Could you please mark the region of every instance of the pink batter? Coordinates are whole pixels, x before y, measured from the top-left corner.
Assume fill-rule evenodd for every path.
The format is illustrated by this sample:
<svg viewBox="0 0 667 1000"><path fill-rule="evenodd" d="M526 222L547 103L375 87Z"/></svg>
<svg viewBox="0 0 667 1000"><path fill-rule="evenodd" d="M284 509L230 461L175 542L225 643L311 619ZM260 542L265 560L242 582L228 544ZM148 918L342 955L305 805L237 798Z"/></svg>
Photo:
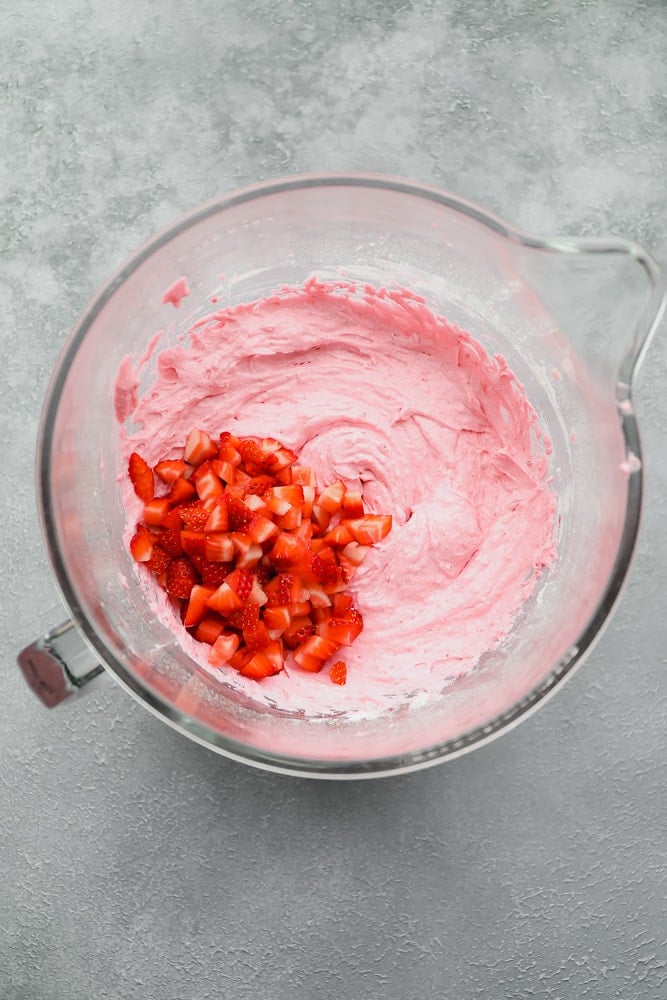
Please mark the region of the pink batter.
<svg viewBox="0 0 667 1000"><path fill-rule="evenodd" d="M242 678L231 668L215 675L254 700L316 715L342 711L371 715L397 704L438 695L454 677L468 670L510 631L515 615L555 556L554 523L556 500L547 483L549 446L520 384L501 356L492 357L468 334L431 312L422 299L405 290L393 291L311 280L301 288L284 290L264 300L220 310L195 324L186 343L158 353L154 386L137 400L135 368L125 359L117 381L118 419L132 418L133 434L121 429L122 457L137 449L151 464L180 448L193 425L212 433L277 437L316 472L320 486L341 477L349 489L361 490L369 512L393 514L390 536L370 550L350 589L364 618L364 629L354 645L342 651L349 670L345 687L332 684L326 670L314 676L289 663L284 672L259 683ZM190 655L206 669L208 648L189 638L165 595L143 575L156 613L171 626ZM124 473L120 480L129 517L128 539L142 509Z"/></svg>

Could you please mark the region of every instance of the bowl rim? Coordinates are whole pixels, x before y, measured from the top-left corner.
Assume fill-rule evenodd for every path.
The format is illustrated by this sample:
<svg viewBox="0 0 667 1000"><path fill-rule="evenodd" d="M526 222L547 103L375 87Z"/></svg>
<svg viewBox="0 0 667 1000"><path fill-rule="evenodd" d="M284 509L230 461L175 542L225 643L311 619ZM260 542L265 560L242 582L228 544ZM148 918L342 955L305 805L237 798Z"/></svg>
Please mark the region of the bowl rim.
<svg viewBox="0 0 667 1000"><path fill-rule="evenodd" d="M37 496L43 536L60 595L86 645L120 685L153 714L194 741L225 756L265 770L297 776L328 778L367 778L410 772L456 757L485 744L524 721L572 675L597 643L618 601L630 570L640 525L643 489L643 469L639 429L632 405L633 379L665 306L665 288L655 260L636 243L619 239L542 237L523 231L472 202L438 188L395 176L364 172L299 174L272 179L238 189L204 203L158 231L115 270L78 317L56 363L45 397L38 434L36 457ZM572 648L548 672L541 682L508 710L459 736L406 754L348 760L308 759L264 750L224 736L179 709L146 686L110 650L86 617L59 545L50 487L55 419L67 372L90 327L113 294L146 259L182 232L210 216L242 204L274 195L320 187L366 187L422 198L454 210L518 244L551 253L586 254L624 254L632 256L645 270L651 293L638 324L633 346L620 365L616 401L629 404L618 409L627 456L636 455L641 464L627 475L626 513L618 551L608 580L593 614Z"/></svg>

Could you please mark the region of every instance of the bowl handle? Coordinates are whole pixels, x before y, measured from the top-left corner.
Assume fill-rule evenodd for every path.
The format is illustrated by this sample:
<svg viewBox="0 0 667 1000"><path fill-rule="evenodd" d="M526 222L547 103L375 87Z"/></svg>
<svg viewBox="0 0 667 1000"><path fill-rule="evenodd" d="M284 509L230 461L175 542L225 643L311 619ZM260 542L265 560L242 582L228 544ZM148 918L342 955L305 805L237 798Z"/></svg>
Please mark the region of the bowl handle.
<svg viewBox="0 0 667 1000"><path fill-rule="evenodd" d="M28 684L46 707L53 708L72 695L87 689L90 682L106 672L84 643L72 622L68 620L41 637L21 651L17 658L18 664Z"/></svg>

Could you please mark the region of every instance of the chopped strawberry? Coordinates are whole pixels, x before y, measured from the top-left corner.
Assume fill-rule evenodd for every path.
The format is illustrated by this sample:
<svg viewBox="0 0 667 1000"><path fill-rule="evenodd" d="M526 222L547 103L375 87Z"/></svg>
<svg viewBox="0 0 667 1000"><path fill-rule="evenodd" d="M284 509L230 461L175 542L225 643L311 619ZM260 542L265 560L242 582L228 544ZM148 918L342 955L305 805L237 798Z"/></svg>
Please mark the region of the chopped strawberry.
<svg viewBox="0 0 667 1000"><path fill-rule="evenodd" d="M356 519L364 516L364 512L363 499L361 493L350 491L346 491L343 497L342 504L342 517Z"/></svg>
<svg viewBox="0 0 667 1000"><path fill-rule="evenodd" d="M228 510L229 530L236 532L245 532L255 516L253 512L240 499L232 498L228 504Z"/></svg>
<svg viewBox="0 0 667 1000"><path fill-rule="evenodd" d="M258 620L258 622L252 626L243 629L243 637L247 648L254 651L265 647L271 640L265 624L263 620Z"/></svg>
<svg viewBox="0 0 667 1000"><path fill-rule="evenodd" d="M336 643L339 647L352 644L361 632L363 628L363 620L358 611L352 609L345 618L337 618L333 617L321 622L317 626L317 634Z"/></svg>
<svg viewBox="0 0 667 1000"><path fill-rule="evenodd" d="M209 515L205 525L205 531L210 533L217 532L227 532L229 529L229 522L227 505L224 499L217 500L215 507Z"/></svg>
<svg viewBox="0 0 667 1000"><path fill-rule="evenodd" d="M170 508L169 500L165 498L154 498L144 504L144 521L147 525L154 526L160 526L163 522L165 515L169 512Z"/></svg>
<svg viewBox="0 0 667 1000"><path fill-rule="evenodd" d="M253 582L254 578L252 574L246 570L238 569L232 572L227 579L227 583L241 599L244 604L247 600L253 587Z"/></svg>
<svg viewBox="0 0 667 1000"><path fill-rule="evenodd" d="M159 577L166 572L173 558L160 544L155 544L152 553L150 560L145 564L150 571L157 577Z"/></svg>
<svg viewBox="0 0 667 1000"><path fill-rule="evenodd" d="M278 534L278 527L268 518L259 513L255 513L254 517L248 525L247 532L252 541L258 544L262 545L274 537Z"/></svg>
<svg viewBox="0 0 667 1000"><path fill-rule="evenodd" d="M202 583L206 586L212 587L216 589L221 585L234 568L233 563L210 562L202 557L200 571L202 579Z"/></svg>
<svg viewBox="0 0 667 1000"><path fill-rule="evenodd" d="M306 555L308 550L307 545L304 540L297 537L286 532L280 532L275 543L269 553L269 557L276 566L284 568L296 565L301 562Z"/></svg>
<svg viewBox="0 0 667 1000"><path fill-rule="evenodd" d="M264 554L260 545L251 541L248 535L241 532L231 532L228 537L231 539L235 550L237 554L236 558L236 562L239 569L248 569L254 566L262 559Z"/></svg>
<svg viewBox="0 0 667 1000"><path fill-rule="evenodd" d="M314 471L311 468L302 466L297 464L292 464L292 479L293 483L315 488L316 482Z"/></svg>
<svg viewBox="0 0 667 1000"><path fill-rule="evenodd" d="M148 562L151 557L153 549L153 537L145 525L140 524L130 543L130 550L132 555L137 562Z"/></svg>
<svg viewBox="0 0 667 1000"><path fill-rule="evenodd" d="M326 660L340 648L335 642L317 635L313 635L297 647L294 653L295 661L305 670L309 672L317 672L321 670Z"/></svg>
<svg viewBox="0 0 667 1000"><path fill-rule="evenodd" d="M228 534L222 533L205 535L204 557L209 562L219 562L224 563L231 562L234 557L235 548L233 540Z"/></svg>
<svg viewBox="0 0 667 1000"><path fill-rule="evenodd" d="M138 453L134 452L130 455L128 465L129 477L132 483L136 495L145 502L149 502L153 498L154 492L154 477L152 469Z"/></svg>
<svg viewBox="0 0 667 1000"><path fill-rule="evenodd" d="M317 627L305 616L293 617L287 629L283 633L282 637L284 645L289 649L293 650L303 643L315 633Z"/></svg>
<svg viewBox="0 0 667 1000"><path fill-rule="evenodd" d="M338 480L327 486L320 494L317 500L318 506L324 511L330 514L336 514L341 508L345 492L345 487L342 481Z"/></svg>
<svg viewBox="0 0 667 1000"><path fill-rule="evenodd" d="M186 557L180 557L171 561L167 570L167 575L166 588L169 595L175 598L185 599L189 598L192 589L198 582L198 576L190 560Z"/></svg>
<svg viewBox="0 0 667 1000"><path fill-rule="evenodd" d="M238 449L241 456L242 462L245 466L248 473L252 476L256 476L271 471L278 471L277 460L272 452L263 449L256 441L250 439L243 439L239 442Z"/></svg>
<svg viewBox="0 0 667 1000"><path fill-rule="evenodd" d="M180 477L173 481L170 491L168 495L168 499L171 505L181 504L190 500L197 494L194 486L187 478Z"/></svg>
<svg viewBox="0 0 667 1000"><path fill-rule="evenodd" d="M324 541L330 545L337 547L343 547L353 540L353 536L349 529L344 525L340 523L333 528L329 530L324 537Z"/></svg>
<svg viewBox="0 0 667 1000"><path fill-rule="evenodd" d="M325 587L338 583L341 579L340 569L335 559L327 559L323 556L325 551L321 549L320 553L313 553L311 557L310 570L316 581Z"/></svg>
<svg viewBox="0 0 667 1000"><path fill-rule="evenodd" d="M202 500L218 499L222 497L224 493L224 487L222 481L211 469L207 469L202 475L195 476L195 485L198 496Z"/></svg>
<svg viewBox="0 0 667 1000"><path fill-rule="evenodd" d="M372 545L382 540L390 532L392 525L392 515L376 515L368 514L361 518L346 518L340 521L352 534L354 539L361 545Z"/></svg>
<svg viewBox="0 0 667 1000"><path fill-rule="evenodd" d="M283 632L288 628L292 620L289 610L287 606L266 607L263 613L263 620L268 630Z"/></svg>
<svg viewBox="0 0 667 1000"><path fill-rule="evenodd" d="M228 432L224 432L220 435L219 442L219 449L218 454L220 460L228 462L233 466L237 466L241 464L242 459L238 449L239 440Z"/></svg>
<svg viewBox="0 0 667 1000"><path fill-rule="evenodd" d="M218 456L218 448L212 441L208 434L201 430L194 428L190 433L186 441L184 452L184 458L187 463L193 465L199 465L204 461Z"/></svg>
<svg viewBox="0 0 667 1000"><path fill-rule="evenodd" d="M208 600L208 606L213 610L218 612L224 616L226 616L242 607L244 602L225 580L221 584L214 592Z"/></svg>
<svg viewBox="0 0 667 1000"><path fill-rule="evenodd" d="M259 605L255 603L249 603L238 610L231 613L227 619L229 626L242 630L254 628L259 623Z"/></svg>
<svg viewBox="0 0 667 1000"><path fill-rule="evenodd" d="M184 461L180 460L162 460L155 465L153 472L164 482L168 484L172 484L181 477L185 478L186 471L188 467Z"/></svg>
<svg viewBox="0 0 667 1000"><path fill-rule="evenodd" d="M195 639L200 642L208 643L209 645L213 645L224 629L224 620L214 613L208 613L199 623L196 627L193 634Z"/></svg>
<svg viewBox="0 0 667 1000"><path fill-rule="evenodd" d="M331 668L329 674L330 680L337 685L343 685L346 683L347 675L347 667L345 662L339 659Z"/></svg>
<svg viewBox="0 0 667 1000"><path fill-rule="evenodd" d="M188 529L195 531L204 531L211 512L206 509L201 500L197 500L177 508L181 520Z"/></svg>
<svg viewBox="0 0 667 1000"><path fill-rule="evenodd" d="M203 532L198 532L187 529L180 531L180 541L184 552L192 558L197 557L204 558L205 554L206 542L207 535Z"/></svg>
<svg viewBox="0 0 667 1000"><path fill-rule="evenodd" d="M204 618L208 611L207 601L214 591L212 588L195 584L191 589L184 619L184 624L186 628L196 625Z"/></svg>
<svg viewBox="0 0 667 1000"><path fill-rule="evenodd" d="M345 617L347 613L351 611L353 607L353 602L352 598L349 594L341 593L337 593L332 598L332 611L334 616L341 617Z"/></svg>
<svg viewBox="0 0 667 1000"><path fill-rule="evenodd" d="M235 633L225 631L221 630L213 643L208 657L210 666L221 667L227 665L238 648L240 643L240 637Z"/></svg>
<svg viewBox="0 0 667 1000"><path fill-rule="evenodd" d="M282 516L276 516L276 524L279 529L283 530L292 531L301 525L303 518L303 513L301 509L297 507L290 507L288 511Z"/></svg>

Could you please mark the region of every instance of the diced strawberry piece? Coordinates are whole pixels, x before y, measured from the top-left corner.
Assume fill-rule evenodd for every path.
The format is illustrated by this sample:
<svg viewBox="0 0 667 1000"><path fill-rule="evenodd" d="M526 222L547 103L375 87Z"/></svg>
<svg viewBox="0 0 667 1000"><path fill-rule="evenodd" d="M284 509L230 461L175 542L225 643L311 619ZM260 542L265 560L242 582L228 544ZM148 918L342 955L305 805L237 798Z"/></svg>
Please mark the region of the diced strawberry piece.
<svg viewBox="0 0 667 1000"><path fill-rule="evenodd" d="M356 519L363 517L365 513L363 503L363 499L361 493L350 491L346 491L343 497L342 504L342 517Z"/></svg>
<svg viewBox="0 0 667 1000"><path fill-rule="evenodd" d="M353 608L353 599L349 594L341 593L337 593L332 598L332 607L333 615L337 617L345 617L348 612Z"/></svg>
<svg viewBox="0 0 667 1000"><path fill-rule="evenodd" d="M273 515L263 498L259 495L245 492L243 501L250 510L255 514L259 513L267 517L273 518Z"/></svg>
<svg viewBox="0 0 667 1000"><path fill-rule="evenodd" d="M234 484L236 477L236 467L231 462L225 461L220 461L217 467L216 472L221 481L222 481L228 485Z"/></svg>
<svg viewBox="0 0 667 1000"><path fill-rule="evenodd" d="M216 611L225 616L242 607L244 602L225 580L214 592L208 600L208 607Z"/></svg>
<svg viewBox="0 0 667 1000"><path fill-rule="evenodd" d="M352 610L346 618L333 618L320 622L317 626L317 634L336 643L340 646L351 645L362 631L363 627L363 619L358 611Z"/></svg>
<svg viewBox="0 0 667 1000"><path fill-rule="evenodd" d="M249 525L247 529L248 535L252 541L262 545L277 535L279 530L272 520L258 513L256 513Z"/></svg>
<svg viewBox="0 0 667 1000"><path fill-rule="evenodd" d="M154 478L153 471L143 458L137 453L133 452L130 456L128 464L128 473L136 495L145 502L149 502L153 498L154 492Z"/></svg>
<svg viewBox="0 0 667 1000"><path fill-rule="evenodd" d="M293 483L314 488L316 485L316 480L314 472L312 468L302 466L298 464L292 464L292 479Z"/></svg>
<svg viewBox="0 0 667 1000"><path fill-rule="evenodd" d="M235 548L233 540L229 535L222 533L205 535L204 557L207 561L224 563L231 562L234 557Z"/></svg>
<svg viewBox="0 0 667 1000"><path fill-rule="evenodd" d="M345 662L339 659L331 668L329 672L330 680L334 683L341 686L346 683L347 675L347 667Z"/></svg>
<svg viewBox="0 0 667 1000"><path fill-rule="evenodd" d="M274 481L273 477L267 474L261 474L251 478L246 487L246 494L264 497L268 489L274 485Z"/></svg>
<svg viewBox="0 0 667 1000"><path fill-rule="evenodd" d="M285 530L292 531L300 526L304 517L301 509L297 507L290 507L284 515L276 517L276 526L281 530Z"/></svg>
<svg viewBox="0 0 667 1000"><path fill-rule="evenodd" d="M312 519L317 526L317 530L321 532L326 532L328 529L333 515L327 511L325 511L318 503L314 503L312 510Z"/></svg>
<svg viewBox="0 0 667 1000"><path fill-rule="evenodd" d="M273 495L269 495L266 501L266 505L272 514L279 517L285 515L290 511L291 507L289 502Z"/></svg>
<svg viewBox="0 0 667 1000"><path fill-rule="evenodd" d="M198 582L198 575L190 560L184 556L172 560L167 570L166 588L169 595L175 598L184 599L189 598L192 589Z"/></svg>
<svg viewBox="0 0 667 1000"><path fill-rule="evenodd" d="M278 640L272 640L263 650L264 655L266 656L273 665L275 673L280 672L284 666L284 653L282 643Z"/></svg>
<svg viewBox="0 0 667 1000"><path fill-rule="evenodd" d="M274 632L276 631L283 632L288 628L292 620L287 606L265 607L262 617L267 629Z"/></svg>
<svg viewBox="0 0 667 1000"><path fill-rule="evenodd" d="M147 525L154 526L160 526L163 522L165 515L169 512L170 508L169 500L166 498L153 498L144 505L144 520Z"/></svg>
<svg viewBox="0 0 667 1000"><path fill-rule="evenodd" d="M258 620L254 625L243 629L243 636L247 648L254 651L265 647L271 640L263 620Z"/></svg>
<svg viewBox="0 0 667 1000"><path fill-rule="evenodd" d="M221 585L234 568L233 563L229 563L211 562L200 556L201 560L199 570L202 578L202 582L205 586L209 586L216 589Z"/></svg>
<svg viewBox="0 0 667 1000"><path fill-rule="evenodd" d="M311 615L310 614L312 610L312 606L309 600L302 601L295 601L287 605L289 611L292 618Z"/></svg>
<svg viewBox="0 0 667 1000"><path fill-rule="evenodd" d="M277 485L288 485L292 483L292 475L291 466L287 466L274 474L274 480Z"/></svg>
<svg viewBox="0 0 667 1000"><path fill-rule="evenodd" d="M221 667L227 665L239 647L240 641L240 637L235 633L223 631L222 629L214 641L208 657L209 664L214 667Z"/></svg>
<svg viewBox="0 0 667 1000"><path fill-rule="evenodd" d="M342 481L338 480L327 486L320 494L316 502L320 508L330 514L336 513L341 509L343 498L345 494L345 487Z"/></svg>
<svg viewBox="0 0 667 1000"><path fill-rule="evenodd" d="M162 460L155 465L154 471L157 476L164 482L168 484L172 484L181 477L184 477L187 467L185 462L181 460Z"/></svg>
<svg viewBox="0 0 667 1000"><path fill-rule="evenodd" d="M302 506L302 512L304 517L310 519L311 516L316 494L314 485L303 484L304 496L304 500Z"/></svg>
<svg viewBox="0 0 667 1000"><path fill-rule="evenodd" d="M219 450L218 454L220 460L228 462L235 467L241 464L241 456L237 448L239 440L228 432L224 432L220 435L219 444Z"/></svg>
<svg viewBox="0 0 667 1000"><path fill-rule="evenodd" d="M188 628L198 624L204 618L208 611L207 601L214 591L212 588L195 584L191 589L183 624Z"/></svg>
<svg viewBox="0 0 667 1000"><path fill-rule="evenodd" d="M256 603L261 606L265 605L268 599L266 594L261 585L256 577L253 577L253 583L248 600Z"/></svg>
<svg viewBox="0 0 667 1000"><path fill-rule="evenodd" d="M282 639L285 646L291 650L295 649L313 635L315 634L316 628L307 616L299 616L293 618L287 629L283 632Z"/></svg>
<svg viewBox="0 0 667 1000"><path fill-rule="evenodd" d="M211 512L209 512L200 499L191 503L176 508L183 523L188 529L195 531L204 531Z"/></svg>
<svg viewBox="0 0 667 1000"><path fill-rule="evenodd" d="M358 542L354 541L349 543L343 549L338 558L343 558L357 567L363 562L367 554L367 549Z"/></svg>
<svg viewBox="0 0 667 1000"><path fill-rule="evenodd" d="M240 669L240 675L257 680L273 675L279 672L274 662L262 649L253 653L250 658Z"/></svg>
<svg viewBox="0 0 667 1000"><path fill-rule="evenodd" d="M227 532L229 529L229 522L227 504L222 498L216 505L208 517L205 526L205 531L210 533L217 532Z"/></svg>
<svg viewBox="0 0 667 1000"><path fill-rule="evenodd" d="M259 604L250 602L238 610L231 613L227 619L229 626L241 630L252 629L259 623Z"/></svg>
<svg viewBox="0 0 667 1000"><path fill-rule="evenodd" d="M241 455L243 465L250 476L256 476L268 472L278 471L278 466L275 456L270 451L263 449L258 442L250 438L240 440L238 450Z"/></svg>
<svg viewBox="0 0 667 1000"><path fill-rule="evenodd" d="M229 529L234 532L246 532L255 515L240 499L233 498L228 501L228 511Z"/></svg>
<svg viewBox="0 0 667 1000"><path fill-rule="evenodd" d="M197 557L204 558L205 554L206 541L206 537L205 533L192 531L188 529L185 529L180 532L180 537L182 548L190 557Z"/></svg>
<svg viewBox="0 0 667 1000"><path fill-rule="evenodd" d="M341 524L347 527L357 542L362 545L372 545L382 540L390 532L392 525L392 515L376 515L368 514L361 518L346 518L341 520Z"/></svg>
<svg viewBox="0 0 667 1000"><path fill-rule="evenodd" d="M275 459L275 463L272 469L278 472L294 464L298 457L292 450L281 447L273 453Z"/></svg>
<svg viewBox="0 0 667 1000"><path fill-rule="evenodd" d="M308 585L309 596L309 600L313 608L325 608L331 606L331 600L325 590L321 585L312 583Z"/></svg>
<svg viewBox="0 0 667 1000"><path fill-rule="evenodd" d="M184 452L184 458L186 462L192 465L199 465L206 460L218 456L218 448L213 442L207 433L197 428L193 428L186 441Z"/></svg>
<svg viewBox="0 0 667 1000"><path fill-rule="evenodd" d="M332 607L314 607L309 617L316 626L319 622L328 621L333 615Z"/></svg>
<svg viewBox="0 0 667 1000"><path fill-rule="evenodd" d="M302 539L284 532L280 532L273 547L269 553L269 557L274 564L279 567L295 566L304 558L307 552L307 545Z"/></svg>
<svg viewBox="0 0 667 1000"><path fill-rule="evenodd" d="M236 554L236 564L239 569L248 569L255 565L262 559L264 554L260 545L251 541L248 535L241 532L231 532L228 537L232 540Z"/></svg>
<svg viewBox="0 0 667 1000"><path fill-rule="evenodd" d="M224 629L224 622L220 617L214 614L207 614L199 623L193 633L194 637L197 641L213 645Z"/></svg>
<svg viewBox="0 0 667 1000"><path fill-rule="evenodd" d="M153 537L144 524L137 526L137 530L130 543L130 550L132 555L137 562L148 562L152 556L153 546Z"/></svg>
<svg viewBox="0 0 667 1000"><path fill-rule="evenodd" d="M196 491L194 485L187 479L180 477L173 481L170 491L168 495L168 499L171 505L181 504L190 500L196 495Z"/></svg>
<svg viewBox="0 0 667 1000"><path fill-rule="evenodd" d="M239 671L242 669L255 654L247 650L244 645L240 645L239 647L229 660L229 665Z"/></svg>
<svg viewBox="0 0 667 1000"><path fill-rule="evenodd" d="M337 644L316 634L310 637L297 647L294 653L295 661L305 670L309 672L319 672L328 658L339 649Z"/></svg>
<svg viewBox="0 0 667 1000"><path fill-rule="evenodd" d="M326 587L337 584L341 579L341 573L332 550L327 548L322 548L320 551L312 554L310 562L310 572L316 581L324 587Z"/></svg>
<svg viewBox="0 0 667 1000"><path fill-rule="evenodd" d="M330 545L338 547L343 547L353 540L353 536L349 529L344 524L338 524L337 526L329 530L324 537L324 540Z"/></svg>
<svg viewBox="0 0 667 1000"><path fill-rule="evenodd" d="M156 577L160 577L165 574L173 558L161 545L155 543L152 553L151 558L145 565Z"/></svg>
<svg viewBox="0 0 667 1000"><path fill-rule="evenodd" d="M303 486L299 484L293 483L292 484L272 487L268 491L269 497L277 501L285 502L290 506L296 506L301 507L304 501L304 493ZM286 513L282 509L276 513Z"/></svg>
<svg viewBox="0 0 667 1000"><path fill-rule="evenodd" d="M254 577L251 573L243 569L237 569L229 575L226 582L241 599L244 604L247 601L253 586Z"/></svg>
<svg viewBox="0 0 667 1000"><path fill-rule="evenodd" d="M195 477L195 483L197 494L201 500L217 499L222 497L224 493L224 487L220 478L209 468L204 474Z"/></svg>

